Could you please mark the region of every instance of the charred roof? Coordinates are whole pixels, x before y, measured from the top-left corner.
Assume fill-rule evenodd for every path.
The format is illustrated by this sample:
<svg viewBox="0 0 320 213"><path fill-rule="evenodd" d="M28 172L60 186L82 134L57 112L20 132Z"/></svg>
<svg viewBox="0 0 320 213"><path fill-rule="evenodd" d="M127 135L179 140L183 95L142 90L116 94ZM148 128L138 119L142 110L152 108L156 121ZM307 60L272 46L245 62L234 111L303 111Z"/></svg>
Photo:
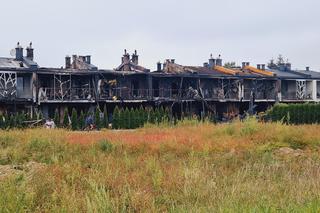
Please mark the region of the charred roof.
<svg viewBox="0 0 320 213"><path fill-rule="evenodd" d="M125 48L124 53L124 54L121 60L122 63L116 68L113 70L118 71L124 71L141 72L150 72L150 70L144 67L139 65L139 54L138 56L136 49L132 55L132 57L130 57L130 55Z"/></svg>

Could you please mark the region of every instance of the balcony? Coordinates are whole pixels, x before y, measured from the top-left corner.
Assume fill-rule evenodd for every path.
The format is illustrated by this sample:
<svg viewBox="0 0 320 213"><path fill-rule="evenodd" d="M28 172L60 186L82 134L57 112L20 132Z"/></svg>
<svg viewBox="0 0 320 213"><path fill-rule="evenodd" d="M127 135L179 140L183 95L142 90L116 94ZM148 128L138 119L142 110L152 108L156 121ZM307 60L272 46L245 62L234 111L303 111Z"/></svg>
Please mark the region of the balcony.
<svg viewBox="0 0 320 213"><path fill-rule="evenodd" d="M146 89L140 89L118 88L115 88L103 91L99 96L100 100L155 100L159 99L170 100L202 100L202 95L196 90L191 88L179 90L180 89L154 89L150 90ZM204 98L208 100L239 100L238 95L231 92L225 93L223 91L211 89L207 89L202 91Z"/></svg>
<svg viewBox="0 0 320 213"><path fill-rule="evenodd" d="M296 93L298 92L292 91L290 92L282 92L281 96L283 101L301 101L312 100L312 93L310 92L305 93L307 94L300 95Z"/></svg>
<svg viewBox="0 0 320 213"><path fill-rule="evenodd" d="M270 91L264 90L266 91L256 91L255 94L255 100L266 100L275 101L277 96L276 91L272 90L274 91ZM251 95L252 89L246 88L244 90L244 100L249 100L251 99Z"/></svg>
<svg viewBox="0 0 320 213"><path fill-rule="evenodd" d="M55 88L40 88L39 91L38 95L39 99L39 102L90 102L94 101L94 90L90 88L73 88L69 89L65 88L61 89Z"/></svg>

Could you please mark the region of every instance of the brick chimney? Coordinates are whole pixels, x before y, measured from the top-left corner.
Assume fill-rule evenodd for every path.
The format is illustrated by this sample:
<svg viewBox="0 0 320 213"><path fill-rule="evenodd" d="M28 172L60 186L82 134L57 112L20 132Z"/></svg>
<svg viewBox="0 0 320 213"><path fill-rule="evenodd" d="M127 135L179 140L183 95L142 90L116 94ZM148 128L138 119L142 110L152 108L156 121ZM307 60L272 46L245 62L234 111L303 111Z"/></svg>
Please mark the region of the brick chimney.
<svg viewBox="0 0 320 213"><path fill-rule="evenodd" d="M125 48L123 58L123 62L128 63L130 62L130 55L128 54L126 49Z"/></svg>
<svg viewBox="0 0 320 213"><path fill-rule="evenodd" d="M16 55L15 59L19 61L22 61L23 59L23 49L21 45L20 46L20 42L18 42L17 45L16 49L15 47L16 52L15 56Z"/></svg>
<svg viewBox="0 0 320 213"><path fill-rule="evenodd" d="M65 59L65 68L67 69L71 69L71 57L70 56L66 56Z"/></svg>
<svg viewBox="0 0 320 213"><path fill-rule="evenodd" d="M162 66L161 62L158 62L157 65L157 71L161 71L162 70Z"/></svg>
<svg viewBox="0 0 320 213"><path fill-rule="evenodd" d="M87 64L91 64L91 57L92 56L88 55L86 56L85 57L85 61Z"/></svg>
<svg viewBox="0 0 320 213"><path fill-rule="evenodd" d="M32 46L32 42L31 41L29 45L26 49L27 53L27 56L26 56L29 60L33 61L34 59L34 50Z"/></svg>
<svg viewBox="0 0 320 213"><path fill-rule="evenodd" d="M246 65L246 62L242 62L242 69L244 69Z"/></svg>
<svg viewBox="0 0 320 213"><path fill-rule="evenodd" d="M210 54L209 63L209 68L214 68L215 64L216 66L216 61L212 56L212 54Z"/></svg>
<svg viewBox="0 0 320 213"><path fill-rule="evenodd" d="M136 49L133 55L132 53L132 62L136 65L138 65L139 61L138 62L139 57L137 53L137 51Z"/></svg>

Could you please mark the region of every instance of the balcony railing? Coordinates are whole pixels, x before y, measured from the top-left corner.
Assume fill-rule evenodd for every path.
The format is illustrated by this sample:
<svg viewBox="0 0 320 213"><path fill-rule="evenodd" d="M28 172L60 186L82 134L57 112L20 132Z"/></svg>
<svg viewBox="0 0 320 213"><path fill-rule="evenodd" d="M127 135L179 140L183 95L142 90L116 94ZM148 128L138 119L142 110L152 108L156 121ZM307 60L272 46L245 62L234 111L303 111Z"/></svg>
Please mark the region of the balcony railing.
<svg viewBox="0 0 320 213"><path fill-rule="evenodd" d="M176 99L189 100L202 99L202 95L196 90L191 88L189 89L164 89L166 88L149 90L147 89L138 89L118 88L114 88L108 90L102 91L99 96L101 100L140 100L163 99ZM239 99L237 94L230 92L226 95L223 91L212 89L207 89L202 91L203 95L205 99L213 99L217 100L222 99Z"/></svg>
<svg viewBox="0 0 320 213"><path fill-rule="evenodd" d="M173 100L177 99L188 100L198 100L203 98L213 100L239 100L239 91L225 91L219 88L203 89L201 95L198 90L192 89L181 89L183 90L175 89L153 89L151 90L145 89L114 88L103 91L98 95L98 99L103 100L143 100L166 99ZM95 99L94 90L91 88L76 88L66 89L68 88L62 90L57 88L40 88L38 96L40 102L55 101L94 101ZM298 99L296 92L287 92L282 94L282 100L310 100L312 99L312 95L308 93L305 95L303 99ZM261 92L259 91L255 93L255 100L275 100L276 96L275 92ZM250 89L244 89L244 99L249 101L251 91Z"/></svg>
<svg viewBox="0 0 320 213"><path fill-rule="evenodd" d="M282 92L281 97L282 95L282 100L312 100L312 93L310 92L307 93L301 97L298 97L296 92L294 91L292 92Z"/></svg>
<svg viewBox="0 0 320 213"><path fill-rule="evenodd" d="M258 91L254 93L255 97L254 96L255 100L276 100L277 95L275 91ZM252 90L250 89L245 88L244 91L244 100L250 100L251 96L251 94Z"/></svg>
<svg viewBox="0 0 320 213"><path fill-rule="evenodd" d="M94 96L93 89L89 88L70 88L72 89L66 88L61 89L59 88L40 88L39 90L39 94L38 94L40 103L41 102L52 101L92 101L94 100Z"/></svg>
<svg viewBox="0 0 320 213"><path fill-rule="evenodd" d="M0 88L0 100L7 100L16 98L16 89L15 87L11 87L8 89Z"/></svg>

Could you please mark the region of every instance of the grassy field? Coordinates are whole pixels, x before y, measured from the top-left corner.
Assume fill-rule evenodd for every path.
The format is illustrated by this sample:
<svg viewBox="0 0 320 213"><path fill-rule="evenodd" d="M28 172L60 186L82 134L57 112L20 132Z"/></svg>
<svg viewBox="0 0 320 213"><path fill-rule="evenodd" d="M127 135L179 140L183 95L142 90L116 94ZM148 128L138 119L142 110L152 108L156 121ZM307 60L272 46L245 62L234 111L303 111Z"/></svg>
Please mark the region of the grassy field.
<svg viewBox="0 0 320 213"><path fill-rule="evenodd" d="M242 123L238 122L217 125L193 122L185 122L173 127L164 126L160 127L150 126L137 130L117 131L105 130L98 132L72 132L64 130L50 130L40 129L0 131L0 212L280 212L320 212L320 125L287 126L276 123L263 124L251 119Z"/></svg>

